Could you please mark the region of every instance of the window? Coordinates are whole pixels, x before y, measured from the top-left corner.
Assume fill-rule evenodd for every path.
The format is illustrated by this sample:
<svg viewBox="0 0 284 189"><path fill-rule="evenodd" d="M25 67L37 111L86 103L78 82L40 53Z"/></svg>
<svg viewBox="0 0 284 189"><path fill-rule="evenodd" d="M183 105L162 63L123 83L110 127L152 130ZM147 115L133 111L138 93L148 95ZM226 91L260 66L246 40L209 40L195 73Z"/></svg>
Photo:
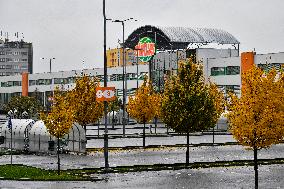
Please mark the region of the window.
<svg viewBox="0 0 284 189"><path fill-rule="evenodd" d="M22 86L22 85L21 81L13 81L13 86Z"/></svg>
<svg viewBox="0 0 284 189"><path fill-rule="evenodd" d="M13 69L20 69L19 65L13 65Z"/></svg>
<svg viewBox="0 0 284 189"><path fill-rule="evenodd" d="M29 80L29 86L31 86L36 85L36 81L34 80Z"/></svg>
<svg viewBox="0 0 284 189"><path fill-rule="evenodd" d="M226 75L235 75L240 74L240 67L238 66L229 66L227 67L226 68Z"/></svg>
<svg viewBox="0 0 284 189"><path fill-rule="evenodd" d="M135 80L136 78L136 74L134 73L127 73L127 80Z"/></svg>
<svg viewBox="0 0 284 189"><path fill-rule="evenodd" d="M75 83L76 79L76 77L69 77L68 79L68 83Z"/></svg>
<svg viewBox="0 0 284 189"><path fill-rule="evenodd" d="M12 62L14 60L11 58L6 58L7 63L8 62Z"/></svg>
<svg viewBox="0 0 284 189"><path fill-rule="evenodd" d="M118 76L117 80L119 81L123 81L123 74L118 74Z"/></svg>
<svg viewBox="0 0 284 189"><path fill-rule="evenodd" d="M225 67L212 67L211 70L211 76L225 75Z"/></svg>
<svg viewBox="0 0 284 189"><path fill-rule="evenodd" d="M36 84L39 85L50 85L52 83L52 79L40 79L38 80L37 80Z"/></svg>
<svg viewBox="0 0 284 189"><path fill-rule="evenodd" d="M28 59L21 59L22 62L27 62Z"/></svg>
<svg viewBox="0 0 284 189"><path fill-rule="evenodd" d="M22 55L27 55L27 52L21 52Z"/></svg>
<svg viewBox="0 0 284 189"><path fill-rule="evenodd" d="M14 52L14 55L20 55L22 53L20 52Z"/></svg>
<svg viewBox="0 0 284 189"><path fill-rule="evenodd" d="M23 64L21 67L21 69L28 69L28 65L27 64Z"/></svg>
<svg viewBox="0 0 284 189"><path fill-rule="evenodd" d="M9 87L13 86L13 81L8 81L7 83L7 87Z"/></svg>
<svg viewBox="0 0 284 189"><path fill-rule="evenodd" d="M284 64L278 63L272 63L270 64L258 64L257 66L266 72L268 72L273 68L275 68L277 72L281 71L281 67L283 71L284 67L283 66Z"/></svg>
<svg viewBox="0 0 284 189"><path fill-rule="evenodd" d="M0 62L5 62L6 59L4 58L0 58Z"/></svg>
<svg viewBox="0 0 284 189"><path fill-rule="evenodd" d="M7 86L7 82L1 82L1 87L6 87ZM1 72L0 75L2 74Z"/></svg>
<svg viewBox="0 0 284 189"><path fill-rule="evenodd" d="M117 81L117 75L116 74L112 74L110 77L110 81Z"/></svg>
<svg viewBox="0 0 284 189"><path fill-rule="evenodd" d="M0 69L5 69L7 67L4 65L0 65Z"/></svg>
<svg viewBox="0 0 284 189"><path fill-rule="evenodd" d="M6 65L6 69L12 69L12 65Z"/></svg>
<svg viewBox="0 0 284 189"><path fill-rule="evenodd" d="M68 78L54 78L54 84L68 84Z"/></svg>
<svg viewBox="0 0 284 189"><path fill-rule="evenodd" d="M0 51L0 55L5 55L6 54L5 51Z"/></svg>
<svg viewBox="0 0 284 189"><path fill-rule="evenodd" d="M96 75L96 78L100 81L98 82L103 82L104 80L104 76L102 75Z"/></svg>
<svg viewBox="0 0 284 189"><path fill-rule="evenodd" d="M6 52L6 55L13 55L13 52Z"/></svg>

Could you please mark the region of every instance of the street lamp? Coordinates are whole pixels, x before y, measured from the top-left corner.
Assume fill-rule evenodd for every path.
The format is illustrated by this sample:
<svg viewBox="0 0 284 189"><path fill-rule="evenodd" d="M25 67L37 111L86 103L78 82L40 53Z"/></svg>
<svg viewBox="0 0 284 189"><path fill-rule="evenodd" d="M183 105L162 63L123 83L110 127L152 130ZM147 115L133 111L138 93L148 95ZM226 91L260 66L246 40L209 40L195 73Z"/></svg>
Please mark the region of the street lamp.
<svg viewBox="0 0 284 189"><path fill-rule="evenodd" d="M114 20L111 22L118 22L122 24L123 34L123 41L122 45L123 55L123 120L122 118L123 126L123 136L125 136L125 111L126 99L127 79L125 76L126 74L126 70L125 55L125 46L124 42L125 44L124 37L125 25L124 23L131 20L137 21L138 20L131 18L127 18L129 19L121 20Z"/></svg>
<svg viewBox="0 0 284 189"><path fill-rule="evenodd" d="M49 58L50 70L49 72L51 73L51 66L52 60L55 60L54 56L53 58ZM40 58L43 59L48 59L46 58Z"/></svg>
<svg viewBox="0 0 284 189"><path fill-rule="evenodd" d="M140 48L135 48L134 51L136 51L136 56L137 60L136 64L137 68L136 66L137 75L137 79L136 77L137 81L137 85L136 90L138 89L139 82L138 84L139 81L138 76L139 72L138 74L139 69L138 71L139 59L139 55L138 57L139 53L139 50L144 50Z"/></svg>
<svg viewBox="0 0 284 189"><path fill-rule="evenodd" d="M105 124L104 143L104 148L105 166L105 170L107 171L109 167L108 156L108 136L107 119L107 103L108 102L104 101L104 115L105 121L104 119ZM105 0L103 0L103 8L104 26L104 87L107 87L107 63L106 46L106 21L110 19L107 19L106 16L106 11Z"/></svg>

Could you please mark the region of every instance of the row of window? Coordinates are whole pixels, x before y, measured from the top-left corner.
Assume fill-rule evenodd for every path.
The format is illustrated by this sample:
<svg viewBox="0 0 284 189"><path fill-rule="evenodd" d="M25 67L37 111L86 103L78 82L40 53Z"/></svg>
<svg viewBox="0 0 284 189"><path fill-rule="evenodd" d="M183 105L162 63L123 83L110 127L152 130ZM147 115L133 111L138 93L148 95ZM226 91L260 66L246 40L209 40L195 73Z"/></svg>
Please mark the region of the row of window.
<svg viewBox="0 0 284 189"><path fill-rule="evenodd" d="M43 85L60 84L70 84L75 83L76 77L69 77L67 78L61 78L47 79L29 80L29 86L39 85ZM123 75L121 74L114 74L109 76L108 77L108 81L122 81L123 79ZM7 87L18 86L22 86L20 85L14 85L14 82L18 82L16 81L9 81L7 82L1 82L1 87ZM137 74L133 73L128 73L127 76L127 80L135 80L137 79ZM147 72L141 72L140 76L138 78L140 80L144 80L145 76L146 74L147 76ZM100 81L98 82L103 82L104 80L104 79L103 75L97 75L96 78ZM93 77L94 76L90 77L93 78ZM53 84L52 82L53 79Z"/></svg>
<svg viewBox="0 0 284 189"><path fill-rule="evenodd" d="M8 51L0 51L0 55L28 55L28 52L24 52L14 51L16 52Z"/></svg>
<svg viewBox="0 0 284 189"><path fill-rule="evenodd" d="M52 96L52 92L50 91L41 92L36 90L32 92L29 92L29 96L32 96L38 99L42 105L51 102L47 99L51 96ZM5 104L9 102L12 97L17 96L21 96L21 92L18 92L14 93L0 93L0 105L5 103ZM127 96L131 96L135 94L136 88L131 88L127 90ZM120 89L116 89L115 94L115 95L119 97L123 96L123 90Z"/></svg>
<svg viewBox="0 0 284 189"><path fill-rule="evenodd" d="M236 75L240 74L240 66L229 66L225 67L212 67L211 70L211 76L226 75Z"/></svg>
<svg viewBox="0 0 284 189"><path fill-rule="evenodd" d="M275 70L279 72L282 71L280 70L284 71L284 62L283 64L277 63L272 63L270 64L258 64L257 66L266 72L268 72L273 68L277 69Z"/></svg>
<svg viewBox="0 0 284 189"><path fill-rule="evenodd" d="M0 69L28 69L28 65L0 65Z"/></svg>
<svg viewBox="0 0 284 189"><path fill-rule="evenodd" d="M29 60L25 58L24 59L14 58L0 58L0 62L26 62Z"/></svg>
<svg viewBox="0 0 284 189"><path fill-rule="evenodd" d="M18 86L22 86L22 82L20 81L10 81L6 82L1 82L1 87L7 87Z"/></svg>

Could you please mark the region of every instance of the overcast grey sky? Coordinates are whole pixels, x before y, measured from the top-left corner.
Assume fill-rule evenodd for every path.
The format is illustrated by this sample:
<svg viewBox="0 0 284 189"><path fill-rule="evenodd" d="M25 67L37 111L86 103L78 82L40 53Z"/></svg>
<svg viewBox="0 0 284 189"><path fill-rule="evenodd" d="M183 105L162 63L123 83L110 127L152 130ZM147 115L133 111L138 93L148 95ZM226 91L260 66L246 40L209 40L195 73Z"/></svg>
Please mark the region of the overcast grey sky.
<svg viewBox="0 0 284 189"><path fill-rule="evenodd" d="M0 0L0 30L9 32L11 36L14 32L23 32L26 41L33 43L34 51L34 72L49 72L49 65L47 60L40 60L41 56L47 58L52 57L56 58L52 66L53 71L67 70L98 67L103 67L103 25L102 4L103 0ZM125 25L126 37L136 28L143 25L176 26L189 27L219 28L227 31L235 36L241 43L241 51L252 51L255 47L256 53L284 52L284 0L278 0L173 0L106 0L106 10L108 18L117 19L124 19L132 17L138 20L138 22L129 21ZM107 27L107 48L113 48L118 46L118 38L122 39L122 29L121 24L108 22Z"/></svg>

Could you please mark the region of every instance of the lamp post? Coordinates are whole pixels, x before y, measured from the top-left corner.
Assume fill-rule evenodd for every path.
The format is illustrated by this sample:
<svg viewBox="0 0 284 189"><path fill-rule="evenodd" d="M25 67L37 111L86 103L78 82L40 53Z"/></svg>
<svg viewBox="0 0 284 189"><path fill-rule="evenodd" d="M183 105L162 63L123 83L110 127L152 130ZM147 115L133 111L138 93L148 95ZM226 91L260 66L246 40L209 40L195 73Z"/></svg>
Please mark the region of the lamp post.
<svg viewBox="0 0 284 189"><path fill-rule="evenodd" d="M107 119L107 103L108 102L104 101L104 115L105 121L104 119L105 125L104 142L104 148L105 166L106 171L109 167L108 158L108 136ZM107 87L107 64L106 47L106 22L108 19L106 17L105 4L105 0L103 0L103 8L104 26L104 87Z"/></svg>
<svg viewBox="0 0 284 189"><path fill-rule="evenodd" d="M52 60L55 60L54 56L53 58L49 58L50 69L48 70L50 70L49 73L51 73L51 66ZM40 58L43 59L48 59L46 58Z"/></svg>
<svg viewBox="0 0 284 189"><path fill-rule="evenodd" d="M126 99L127 79L125 76L126 74L126 70L125 55L125 46L124 42L125 43L124 39L125 23L126 22L130 20L132 20L134 19L132 18L127 18L129 19L121 20L114 20L111 22L118 22L122 24L123 38L122 51L123 49L123 117L122 121L123 125L123 136L125 136L125 111ZM134 21L138 21L136 20L134 20Z"/></svg>
<svg viewBox="0 0 284 189"><path fill-rule="evenodd" d="M134 51L136 51L136 56L137 60L136 64L137 68L136 66L137 75L137 79L136 77L137 81L136 86L137 84L136 88L137 86L136 90L137 90L139 85L139 79L138 78L139 74L138 76L139 72L138 74L139 69L138 71L139 59L139 55L138 57L139 53L139 50L143 50L141 48L137 48L139 49L135 48Z"/></svg>

